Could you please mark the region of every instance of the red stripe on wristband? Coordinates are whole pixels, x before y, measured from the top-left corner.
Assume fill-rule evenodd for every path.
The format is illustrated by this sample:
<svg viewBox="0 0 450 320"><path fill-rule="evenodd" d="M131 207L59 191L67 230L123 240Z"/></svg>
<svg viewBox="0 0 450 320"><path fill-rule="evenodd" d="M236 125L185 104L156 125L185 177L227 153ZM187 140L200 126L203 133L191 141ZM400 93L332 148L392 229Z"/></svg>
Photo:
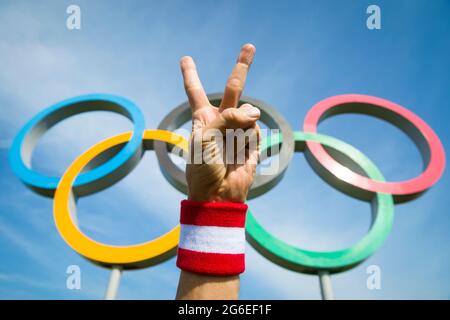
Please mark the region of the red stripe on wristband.
<svg viewBox="0 0 450 320"><path fill-rule="evenodd" d="M245 217L248 206L246 204L226 202L199 202L187 200L182 200L181 205L180 223L181 223L180 239L176 264L180 269L196 273L220 276L226 276L237 275L245 271Z"/></svg>
<svg viewBox="0 0 450 320"><path fill-rule="evenodd" d="M245 271L245 254L234 254L212 253L207 253L188 250L186 249L178 248L178 255L176 265L183 270L196 273L220 276L228 276L240 274Z"/></svg>
<svg viewBox="0 0 450 320"><path fill-rule="evenodd" d="M245 227L245 216L248 206L243 203L221 202L201 202L197 201L183 200L181 203L181 208L180 223L201 226L239 227Z"/></svg>

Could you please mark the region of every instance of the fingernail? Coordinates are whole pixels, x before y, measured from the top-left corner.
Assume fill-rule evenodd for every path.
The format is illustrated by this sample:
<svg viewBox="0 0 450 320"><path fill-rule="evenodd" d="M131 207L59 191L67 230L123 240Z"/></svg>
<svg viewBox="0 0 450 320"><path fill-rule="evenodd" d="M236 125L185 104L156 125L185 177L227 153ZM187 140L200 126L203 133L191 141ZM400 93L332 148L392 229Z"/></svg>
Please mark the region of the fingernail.
<svg viewBox="0 0 450 320"><path fill-rule="evenodd" d="M253 118L259 118L260 114L260 112L258 108L252 107L248 107L247 109L246 107L244 111L247 116Z"/></svg>

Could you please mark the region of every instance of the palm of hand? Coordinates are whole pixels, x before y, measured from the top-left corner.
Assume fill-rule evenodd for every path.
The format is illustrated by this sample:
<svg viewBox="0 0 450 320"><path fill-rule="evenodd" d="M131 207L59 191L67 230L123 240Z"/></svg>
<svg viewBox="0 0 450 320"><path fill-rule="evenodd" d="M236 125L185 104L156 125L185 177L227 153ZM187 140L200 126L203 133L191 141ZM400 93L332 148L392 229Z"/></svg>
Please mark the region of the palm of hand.
<svg viewBox="0 0 450 320"><path fill-rule="evenodd" d="M222 155L216 155L223 161L213 161L213 163L203 163L198 164L192 163L187 165L187 179L189 183L190 197L200 201L221 201L244 202L254 177L258 158L258 150L254 150L245 156L244 162L230 161L231 163L226 162L226 150L224 150ZM203 150L216 150L221 148L215 139L204 139L202 135L207 127L208 128L223 112L227 113L226 109L222 111L214 106L210 105L197 111L193 115L193 128L191 141L197 139L202 140ZM259 133L259 127L255 124L254 129ZM199 195L197 191L202 191Z"/></svg>

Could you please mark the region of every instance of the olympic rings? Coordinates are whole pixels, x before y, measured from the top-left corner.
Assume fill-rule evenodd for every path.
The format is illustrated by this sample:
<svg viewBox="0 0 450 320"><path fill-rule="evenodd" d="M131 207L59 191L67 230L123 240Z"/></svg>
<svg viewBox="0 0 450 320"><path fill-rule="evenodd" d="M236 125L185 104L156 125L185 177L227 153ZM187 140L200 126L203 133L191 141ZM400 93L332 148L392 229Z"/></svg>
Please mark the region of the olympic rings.
<svg viewBox="0 0 450 320"><path fill-rule="evenodd" d="M124 269L144 268L164 261L175 255L179 237L179 224L167 233L151 241L135 245L125 246L113 246L97 242L86 236L78 227L73 219L76 215L76 209L75 196L72 190L72 184L83 169L91 161L105 153L112 148L125 144L132 139L132 132L127 132L109 138L91 147L71 164L62 177L54 196L54 220L59 233L69 246L84 257L100 265L109 266L119 265ZM145 130L142 138L144 147L147 151L153 148L152 140L165 142L173 144L187 151L188 141L183 137L167 131L157 130Z"/></svg>
<svg viewBox="0 0 450 320"><path fill-rule="evenodd" d="M281 134L286 138L281 147L279 154L279 168L277 174L257 175L248 194L247 198L252 199L265 193L274 187L282 178L291 160L294 150L294 145L292 129L287 122L274 108L263 102L249 97L241 97L239 104L249 103L259 108L261 113L260 120L270 128L275 129L279 129ZM165 143L155 142L155 151L163 174L169 182L180 192L187 193L187 185L185 172L173 163L169 156ZM187 121L191 119L191 111L189 102L185 102L174 109L163 119L157 129L172 131L177 129ZM209 94L208 98L212 105L219 106L223 96L220 92L215 94Z"/></svg>
<svg viewBox="0 0 450 320"><path fill-rule="evenodd" d="M246 226L246 231L249 236L248 241L257 251L270 260L288 269L305 273L315 273L319 270L325 270L331 273L341 272L357 265L370 256L384 241L391 229L394 212L394 203L391 195L378 192L372 201L372 221L370 230L363 238L350 248L329 252L319 252L304 250L290 245L278 239L265 230L257 221L253 214L248 210ZM328 136L315 133L294 132L295 151L305 152L305 143L313 141L338 152L343 156L352 160L354 166L358 166L372 179L384 180L382 174L372 162L358 150L342 141ZM282 142L282 135L267 137L263 144L262 149L271 147Z"/></svg>
<svg viewBox="0 0 450 320"><path fill-rule="evenodd" d="M112 111L123 115L131 120L134 124L134 132L133 136L122 150L115 155L111 160L98 166L87 172L81 174L73 184L79 195L94 193L98 186L106 186L112 184L111 177L112 173L120 169L125 174L133 169L132 162L137 163L141 155L141 138L145 125L143 115L138 107L130 101L122 97L106 94L90 94L76 97L59 102L37 114L23 127L14 139L10 152L10 163L13 171L25 184L40 194L52 197L60 178L45 176L31 169L31 158L33 150L39 139L45 132L57 123L73 115L89 111Z"/></svg>
<svg viewBox="0 0 450 320"><path fill-rule="evenodd" d="M314 273L324 270L334 273L350 269L368 258L383 242L391 229L395 202L408 201L418 196L437 181L442 174L445 166L445 154L440 140L429 126L411 111L384 99L360 95L343 95L325 99L314 106L308 113L304 123L304 132L293 132L286 120L271 107L261 101L246 97L241 98L240 103L250 103L260 108L262 122L272 129L280 129L280 133L268 137L261 148L271 155L279 151L280 160L278 173L266 176L257 175L248 196L252 199L270 190L281 180L295 151L304 152L308 162L322 178L336 188L351 196L372 202L373 221L369 232L351 248L330 252L315 252L293 247L269 234L256 220L253 214L249 211L246 228L249 242L264 256L274 262L289 269L307 273ZM174 187L187 194L186 174L171 161L168 152L175 146L186 152L189 144L184 138L171 132L190 119L190 110L188 102L181 104L165 117L156 130L144 130L144 122L142 114L134 104L124 98L103 94L96 94L77 97L60 102L41 112L30 120L16 136L10 151L10 161L14 172L27 186L39 193L48 196L54 195L54 220L59 232L68 245L81 255L97 264L108 267L117 266L127 269L143 268L163 261L175 255L179 234L179 225L160 237L145 243L128 246L112 246L94 241L82 233L74 221L77 197L100 191L118 181L131 171L138 164L144 150L155 150L163 174ZM422 157L427 166L424 172L417 178L403 182L386 182L377 167L359 151L340 140L316 133L318 123L331 115L349 112L364 113L384 119L398 126L412 138L421 151ZM30 169L30 161L33 148L42 134L59 121L72 115L91 110L106 110L120 113L133 121L134 131L120 134L107 139L93 146L74 161L61 178L44 176ZM212 104L218 105L222 98L221 94L207 95ZM363 170L368 177L355 174ZM89 167L93 169L85 173L81 170ZM281 144L280 151L271 149Z"/></svg>
<svg viewBox="0 0 450 320"><path fill-rule="evenodd" d="M415 178L407 181L395 182L387 182L368 178L349 170L330 156L319 143L311 141L306 142L308 147L315 159L338 179L343 182L341 190L357 195L363 199L371 198L373 192L382 192L392 194L396 202L404 202L416 197L429 188L438 181L445 168L445 154L443 146L435 132L419 117L407 109L390 101L376 97L361 95L352 94L331 97L317 103L308 113L304 122L304 132L317 132L317 125L325 119L333 115L345 113L358 113L370 115L386 120L396 126L403 131L413 140L420 150L426 168L422 174Z"/></svg>

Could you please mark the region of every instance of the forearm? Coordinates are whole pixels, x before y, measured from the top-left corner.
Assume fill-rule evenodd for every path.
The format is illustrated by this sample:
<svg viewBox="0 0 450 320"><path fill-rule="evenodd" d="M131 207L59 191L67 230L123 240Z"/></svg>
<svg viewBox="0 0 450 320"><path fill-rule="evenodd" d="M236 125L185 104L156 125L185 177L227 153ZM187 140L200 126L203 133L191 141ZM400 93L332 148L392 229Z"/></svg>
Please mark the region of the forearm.
<svg viewBox="0 0 450 320"><path fill-rule="evenodd" d="M238 275L234 276L212 276L197 274L185 271L181 271L176 298L181 300L188 299L186 300L205 299L213 299L234 300L239 298L239 293L240 279Z"/></svg>

